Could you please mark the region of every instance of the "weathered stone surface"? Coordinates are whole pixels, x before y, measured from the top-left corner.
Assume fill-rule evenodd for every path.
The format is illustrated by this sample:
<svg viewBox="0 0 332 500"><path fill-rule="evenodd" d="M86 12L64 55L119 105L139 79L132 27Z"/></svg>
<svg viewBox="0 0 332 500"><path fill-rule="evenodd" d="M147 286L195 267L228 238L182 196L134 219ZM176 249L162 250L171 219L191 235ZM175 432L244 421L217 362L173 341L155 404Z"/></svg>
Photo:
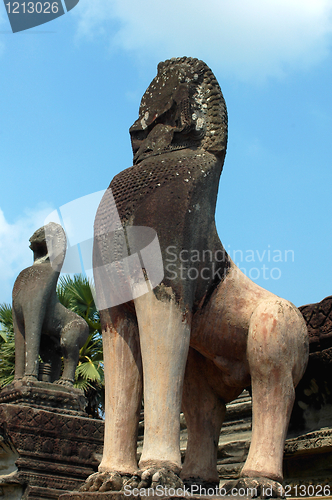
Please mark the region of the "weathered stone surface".
<svg viewBox="0 0 332 500"><path fill-rule="evenodd" d="M227 410L224 424L221 429L218 445L217 464L217 468L220 480L222 485L225 481L239 478L240 473L248 455L252 433L252 398L246 390L235 400L227 405Z"/></svg>
<svg viewBox="0 0 332 500"><path fill-rule="evenodd" d="M17 404L0 404L0 421L5 423L2 432L2 443L8 443L2 449L1 464L8 464L2 471L0 481L5 489L12 485L21 486L25 491L25 499L58 499L60 493L77 489L91 473L96 471L99 461L96 455L102 451L104 422L73 415L62 415L53 411L48 411Z"/></svg>
<svg viewBox="0 0 332 500"><path fill-rule="evenodd" d="M50 410L56 413L87 417L85 411L86 404L86 400L82 391L71 387L67 387L46 382L19 380L14 380L14 382L3 388L0 392L0 404L5 403L16 404L44 410Z"/></svg>
<svg viewBox="0 0 332 500"><path fill-rule="evenodd" d="M310 354L307 368L303 377L296 389L296 398L290 424L290 430L293 435L326 427L332 428L332 295L315 304L306 305L299 308L304 317L308 327Z"/></svg>
<svg viewBox="0 0 332 500"><path fill-rule="evenodd" d="M329 296L318 303L301 306L299 309L303 315L307 324L310 342L310 352L315 352L324 350L332 347L332 296Z"/></svg>
<svg viewBox="0 0 332 500"><path fill-rule="evenodd" d="M332 297L327 297L319 303L299 307L307 323L310 340L310 352L308 364L305 374L296 389L296 397L285 447L283 464L284 474L284 483L292 486L313 484L319 486L329 484L329 479L332 474L331 458L332 454L332 373L331 356L332 312ZM251 416L246 422L243 433L244 441L238 431L245 417L245 411L241 412L241 406L237 405L240 410L230 427L230 432L225 436L223 428L219 440L218 463L218 469L221 480L238 478L246 458L251 438ZM246 396L246 403L249 409L251 405L251 399Z"/></svg>
<svg viewBox="0 0 332 500"><path fill-rule="evenodd" d="M23 486L19 484L2 484L1 481L1 477L0 480L0 496L4 497L4 499L9 500L22 500L22 497L24 490Z"/></svg>
<svg viewBox="0 0 332 500"><path fill-rule="evenodd" d="M148 497L144 495L127 496L120 492L112 492L102 493L98 492L90 493L86 492L86 493L75 492L61 495L60 500L129 500L138 500L145 499ZM197 500L198 497L201 500L220 500L221 496L207 495L209 496L202 495L198 496L186 494L187 495L154 495L150 494L148 498L155 500L159 499L162 500ZM228 495L224 497L227 499L240 500L246 500L249 498L246 496L239 496L235 495L229 496Z"/></svg>
<svg viewBox="0 0 332 500"><path fill-rule="evenodd" d="M314 485L318 487L331 484L332 466L331 460L332 452L332 428L323 428L313 432L305 433L297 437L286 440L284 459L284 469L285 483L295 487L301 485L307 486ZM330 496L332 493L332 487L330 487ZM319 496L319 492L316 488L317 496Z"/></svg>
<svg viewBox="0 0 332 500"><path fill-rule="evenodd" d="M138 118L130 129L134 158L133 166L118 174L112 181L101 202L95 219L94 274L98 299L102 305L101 319L105 350L105 381L107 389L105 446L99 473L86 483L89 491L104 491L119 488L119 475L134 482L152 475L154 484L174 479L171 473L180 474L182 481L218 482L217 462L219 431L225 416L225 404L233 400L252 383L254 423L252 442L242 474L274 481L281 481L283 447L293 401L293 387L303 374L308 354L308 334L303 317L293 305L254 284L234 264L225 251L216 230L214 217L219 181L226 152L227 134L227 110L219 85L210 69L202 61L184 57L167 61L158 65L158 73L143 96ZM148 227L157 235L165 273L158 282L151 278L160 262L142 243L141 232ZM137 474L136 445L143 386L144 390L145 436ZM188 442L185 461L182 467L179 445L181 397L188 428Z"/></svg>
<svg viewBox="0 0 332 500"><path fill-rule="evenodd" d="M293 486L300 485L308 486L311 484L316 486L329 484L332 473L332 465L331 461L332 451L332 426L319 428L313 432L303 432L293 438L290 433L285 443L283 464L284 478L284 484ZM221 487L228 480L238 478L247 456L251 439L251 418L245 410L242 415L237 414L237 419L229 422L229 428L227 433L222 429L219 440L218 451L218 469ZM251 397L245 392L239 399L245 401L248 410L251 406ZM228 404L229 408L238 402ZM295 489L291 493L295 495Z"/></svg>

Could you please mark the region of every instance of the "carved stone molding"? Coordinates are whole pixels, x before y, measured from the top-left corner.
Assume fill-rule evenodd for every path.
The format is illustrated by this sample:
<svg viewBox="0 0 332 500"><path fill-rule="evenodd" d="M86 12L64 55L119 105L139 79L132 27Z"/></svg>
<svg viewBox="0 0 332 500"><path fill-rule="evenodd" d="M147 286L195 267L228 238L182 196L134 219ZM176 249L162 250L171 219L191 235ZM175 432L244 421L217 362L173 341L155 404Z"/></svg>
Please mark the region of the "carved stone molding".
<svg viewBox="0 0 332 500"><path fill-rule="evenodd" d="M86 405L86 400L82 391L74 388L47 382L35 381L14 380L14 382L2 389L0 393L0 404L3 403L13 404L51 411L57 413L66 414L76 416L86 416L84 409Z"/></svg>
<svg viewBox="0 0 332 500"><path fill-rule="evenodd" d="M4 443L11 443L7 447L7 457L11 454L13 464L7 468L7 475L0 476L0 482L5 485L12 484L22 485L25 490L24 499L48 500L57 499L62 492L77 490L89 475L96 472L99 463L98 454L102 453L104 425L102 421L79 416L59 414L58 412L45 410L17 404L0 404L0 421L4 422L2 429ZM6 457L1 457L3 462ZM6 455L5 449L3 455Z"/></svg>

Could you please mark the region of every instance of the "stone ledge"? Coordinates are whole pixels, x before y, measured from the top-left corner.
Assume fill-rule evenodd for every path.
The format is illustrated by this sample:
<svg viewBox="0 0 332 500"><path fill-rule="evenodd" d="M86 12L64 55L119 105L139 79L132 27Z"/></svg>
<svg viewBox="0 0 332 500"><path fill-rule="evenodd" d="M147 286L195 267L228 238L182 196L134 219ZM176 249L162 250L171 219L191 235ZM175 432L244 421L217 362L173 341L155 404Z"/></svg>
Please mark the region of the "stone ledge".
<svg viewBox="0 0 332 500"><path fill-rule="evenodd" d="M147 500L145 499L157 500L219 500L223 498L229 500L249 500L249 498L244 496L233 496L225 495L227 496L215 495L208 496L194 495L171 495L167 496L153 495L145 496L135 495L126 495L122 492L106 492L102 493L98 492L73 492L71 493L66 493L60 496L58 500Z"/></svg>
<svg viewBox="0 0 332 500"><path fill-rule="evenodd" d="M311 454L317 452L317 451L321 452L332 451L332 428L323 428L318 430L307 433L294 438L287 439L285 445L285 455L286 457L299 454Z"/></svg>
<svg viewBox="0 0 332 500"><path fill-rule="evenodd" d="M198 495L170 496L159 496L155 495L147 496L127 496L120 492L109 492L101 493L97 492L93 493L89 492L90 493L71 492L73 493L66 493L60 496L58 500L136 500L142 500L146 499L157 500L157 499L164 500L219 500L223 499L228 500L252 500L251 498L244 496L233 496L229 495L223 496L219 495L203 496ZM317 499L332 500L332 496L324 496L322 497L286 497L286 500L297 500L301 498L301 500L310 500Z"/></svg>
<svg viewBox="0 0 332 500"><path fill-rule="evenodd" d="M35 381L14 380L14 382L3 388L0 392L0 404L16 404L22 406L50 411L57 413L75 416L88 417L84 410L86 405L86 400L82 391L74 388L47 382Z"/></svg>

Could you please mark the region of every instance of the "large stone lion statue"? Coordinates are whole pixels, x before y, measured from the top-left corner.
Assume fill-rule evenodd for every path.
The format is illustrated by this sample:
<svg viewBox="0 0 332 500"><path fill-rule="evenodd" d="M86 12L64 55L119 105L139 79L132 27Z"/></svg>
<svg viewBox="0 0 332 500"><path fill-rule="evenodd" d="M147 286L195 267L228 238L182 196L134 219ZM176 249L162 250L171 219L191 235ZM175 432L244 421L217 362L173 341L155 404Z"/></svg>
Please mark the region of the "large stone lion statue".
<svg viewBox="0 0 332 500"><path fill-rule="evenodd" d="M215 212L219 180L225 158L227 138L227 115L225 102L216 78L206 64L196 59L183 57L159 63L157 74L142 98L138 119L130 129L135 165L114 177L100 204L95 221L94 270L96 286L105 306L101 313L104 347L106 394L105 437L103 457L98 472L87 480L81 491L101 491L127 489L133 487L180 486L184 483L217 484L219 480L216 466L218 438L225 414L225 405L237 397L245 387L252 385L253 405L253 432L249 455L242 471L241 485L270 485L273 496L280 494L284 443L294 399L295 387L303 375L308 357L308 335L304 319L294 305L255 284L238 269L226 253L216 231ZM112 279L115 264L122 279L125 275L120 236L122 230L123 245L129 248L131 229L136 226L153 228L158 236L164 268L164 276L161 282L145 294L134 292L141 285L136 267L126 278L133 291L133 299L121 304L118 296L114 302L114 290L122 288ZM144 447L138 465L135 444L144 387ZM182 466L179 443L181 405L185 416L188 429L188 445L184 462ZM149 284L149 274L156 261L151 254L150 269L141 262L145 282ZM116 211L122 226L114 222Z"/></svg>

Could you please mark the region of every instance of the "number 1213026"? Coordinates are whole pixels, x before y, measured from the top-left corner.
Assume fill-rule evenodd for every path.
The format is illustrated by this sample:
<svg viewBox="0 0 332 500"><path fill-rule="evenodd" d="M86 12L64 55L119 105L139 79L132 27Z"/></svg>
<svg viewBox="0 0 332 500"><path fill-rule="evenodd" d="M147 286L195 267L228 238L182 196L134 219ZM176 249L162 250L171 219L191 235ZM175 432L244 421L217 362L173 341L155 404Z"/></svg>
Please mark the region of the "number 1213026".
<svg viewBox="0 0 332 500"><path fill-rule="evenodd" d="M31 14L35 13L39 14L41 13L45 14L50 13L56 14L59 10L58 2L25 2L21 3L17 2L7 2L6 6L8 14Z"/></svg>

